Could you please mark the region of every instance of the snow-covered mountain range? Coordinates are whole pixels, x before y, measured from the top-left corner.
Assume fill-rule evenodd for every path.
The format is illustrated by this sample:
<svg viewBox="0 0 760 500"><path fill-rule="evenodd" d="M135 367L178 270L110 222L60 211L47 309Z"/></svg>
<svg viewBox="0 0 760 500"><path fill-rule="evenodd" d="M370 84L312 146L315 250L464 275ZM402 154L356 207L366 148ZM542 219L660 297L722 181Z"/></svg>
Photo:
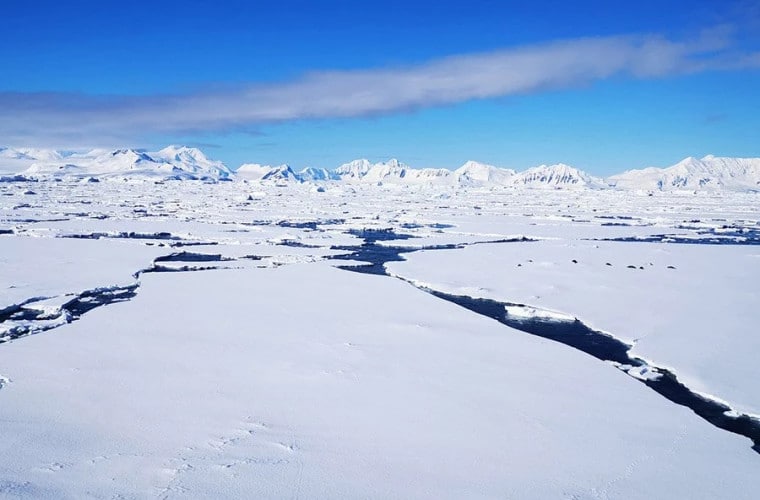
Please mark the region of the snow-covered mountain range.
<svg viewBox="0 0 760 500"><path fill-rule="evenodd" d="M738 158L707 156L700 159L689 157L670 167L631 170L602 180L567 164L541 165L520 172L470 160L456 170L411 167L395 159L374 163L366 159L359 159L343 164L332 170L308 167L298 171L286 164L272 166L252 163L241 165L235 172L219 161L210 160L199 149L182 146L169 146L154 153L133 149L95 150L83 153L38 149L0 148L0 173L16 173L24 178L43 179L57 178L102 179L160 179L217 181L232 180L267 183L339 182L349 184L442 186L476 188L589 189L619 189L645 191L694 191L709 190L760 191L760 158Z"/></svg>
<svg viewBox="0 0 760 500"><path fill-rule="evenodd" d="M511 169L501 168L473 161L468 161L456 170L425 168L419 169L412 168L394 159L384 162L373 164L364 158L339 166L335 171L335 177L345 182L356 183L399 184L449 185L473 187L518 186L557 188L584 187L604 187L604 181L597 179L584 172L563 164L535 167L519 173Z"/></svg>
<svg viewBox="0 0 760 500"><path fill-rule="evenodd" d="M44 150L28 150L5 148L0 151L0 171L9 171L8 166L27 167L17 173L25 177L38 179L59 178L63 177L88 179L113 178L198 180L216 181L229 180L233 177L232 171L219 161L209 160L199 149L173 145L156 152L146 152L134 149L102 150L94 150L84 153L75 153Z"/></svg>
<svg viewBox="0 0 760 500"><path fill-rule="evenodd" d="M678 190L711 190L760 191L760 158L742 158L720 157L709 155L700 159L689 157L668 168L656 168L652 167L639 170L631 170L611 177L607 180L612 187L652 191L657 190L669 191Z"/></svg>
<svg viewBox="0 0 760 500"><path fill-rule="evenodd" d="M334 174L326 169L322 169L310 167L305 168L298 172L295 172L290 165L286 164L275 166L256 164L252 163L242 165L236 170L235 175L236 179L247 181L264 181L285 182L289 181L302 182L312 182L332 180L338 179Z"/></svg>

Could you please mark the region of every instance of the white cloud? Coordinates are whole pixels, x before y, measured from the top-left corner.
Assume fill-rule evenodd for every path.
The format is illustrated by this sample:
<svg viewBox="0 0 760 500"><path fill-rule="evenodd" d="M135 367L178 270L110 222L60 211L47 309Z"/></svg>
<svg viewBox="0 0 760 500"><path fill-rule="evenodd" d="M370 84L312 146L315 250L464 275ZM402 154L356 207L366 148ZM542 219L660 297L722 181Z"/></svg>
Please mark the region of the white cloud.
<svg viewBox="0 0 760 500"><path fill-rule="evenodd" d="M655 36L625 36L577 39L483 53L453 56L409 67L319 72L306 75L300 79L273 85L251 85L233 90L171 95L139 96L90 96L82 94L0 92L0 136L9 144L80 145L113 142L130 142L153 133L228 130L270 122L314 118L357 117L566 87L618 76L634 78L654 78L700 71L717 70L759 64L757 55L732 53L726 29L713 29L692 41L678 42Z"/></svg>

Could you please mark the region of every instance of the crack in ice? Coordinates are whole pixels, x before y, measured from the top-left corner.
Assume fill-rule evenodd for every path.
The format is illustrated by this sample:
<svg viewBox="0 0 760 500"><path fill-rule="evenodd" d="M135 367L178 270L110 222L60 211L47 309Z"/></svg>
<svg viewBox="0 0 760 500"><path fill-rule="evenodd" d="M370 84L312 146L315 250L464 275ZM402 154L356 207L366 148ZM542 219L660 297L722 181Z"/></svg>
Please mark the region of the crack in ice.
<svg viewBox="0 0 760 500"><path fill-rule="evenodd" d="M354 247L340 247L345 250L354 250L349 254L331 258L365 261L369 264L338 266L340 269L395 278L436 297L456 304L478 314L488 317L514 329L564 344L611 364L672 402L688 408L701 418L718 428L749 438L753 442L752 449L760 455L760 417L736 411L729 404L691 389L678 379L672 370L651 364L642 358L629 354L633 345L625 342L608 333L592 329L574 316L527 305L446 293L389 272L384 265L389 262L405 260L401 254L424 250L451 249L462 248L468 244L433 246L414 248L383 246L372 240L365 240L364 244ZM532 241L526 238L522 240L503 240L497 242Z"/></svg>

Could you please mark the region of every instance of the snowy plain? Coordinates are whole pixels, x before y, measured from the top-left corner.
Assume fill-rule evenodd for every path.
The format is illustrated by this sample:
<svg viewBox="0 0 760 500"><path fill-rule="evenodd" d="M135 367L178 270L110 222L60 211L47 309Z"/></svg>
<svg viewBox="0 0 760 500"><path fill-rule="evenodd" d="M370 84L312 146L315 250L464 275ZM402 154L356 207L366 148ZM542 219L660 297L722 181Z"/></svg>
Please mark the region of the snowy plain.
<svg viewBox="0 0 760 500"><path fill-rule="evenodd" d="M751 417L760 413L757 367L760 279L760 194L732 192L669 193L321 183L78 180L0 182L0 466L0 497L15 498L690 498L755 498L760 484L760 455L748 438L720 429L616 368L568 346L515 329L430 294L428 289L533 306L538 313L574 318L631 344L633 354L674 372L688 387ZM389 275L354 272L344 267L361 264L370 249ZM113 289L129 291L112 302Z"/></svg>

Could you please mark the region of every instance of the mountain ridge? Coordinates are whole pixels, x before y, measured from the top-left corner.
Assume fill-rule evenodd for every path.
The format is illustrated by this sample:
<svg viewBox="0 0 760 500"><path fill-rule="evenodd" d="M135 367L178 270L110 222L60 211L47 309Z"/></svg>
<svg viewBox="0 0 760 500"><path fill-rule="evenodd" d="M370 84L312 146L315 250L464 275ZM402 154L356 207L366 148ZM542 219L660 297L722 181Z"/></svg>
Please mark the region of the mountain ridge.
<svg viewBox="0 0 760 500"><path fill-rule="evenodd" d="M719 157L712 155L708 155L700 159L693 157L688 157L669 167L663 168L653 167L631 170L608 177L608 181L611 186L616 188L657 191L675 191L682 190L695 191L711 190L760 191L760 158Z"/></svg>
<svg viewBox="0 0 760 500"><path fill-rule="evenodd" d="M200 149L177 145L171 145L154 152L128 148L112 150L97 149L86 152L68 152L49 149L0 147L0 171L37 179L69 177L78 178L139 178L217 181L234 180L252 182L301 183L339 182L349 184L426 186L477 188L584 189L614 189L634 191L760 191L760 158L723 157L708 155L701 158L688 157L668 167L651 167L629 170L603 179L566 164L540 165L519 171L470 160L457 169L429 168L414 168L394 158L374 163L364 157L340 165L334 169L307 167L297 171L287 164L271 166L252 163L243 164L235 170L228 168L223 162L209 159Z"/></svg>
<svg viewBox="0 0 760 500"><path fill-rule="evenodd" d="M27 168L17 173L23 176L40 179L50 178L71 177L84 179L95 178L120 178L167 180L193 180L216 181L232 180L233 172L222 162L208 159L203 152L196 148L172 145L155 152L149 152L139 149L126 148L107 151L98 149L83 153L56 152L49 150L30 150L37 152L34 156L19 149L5 148L0 151L0 163L6 158L13 160L24 160Z"/></svg>

